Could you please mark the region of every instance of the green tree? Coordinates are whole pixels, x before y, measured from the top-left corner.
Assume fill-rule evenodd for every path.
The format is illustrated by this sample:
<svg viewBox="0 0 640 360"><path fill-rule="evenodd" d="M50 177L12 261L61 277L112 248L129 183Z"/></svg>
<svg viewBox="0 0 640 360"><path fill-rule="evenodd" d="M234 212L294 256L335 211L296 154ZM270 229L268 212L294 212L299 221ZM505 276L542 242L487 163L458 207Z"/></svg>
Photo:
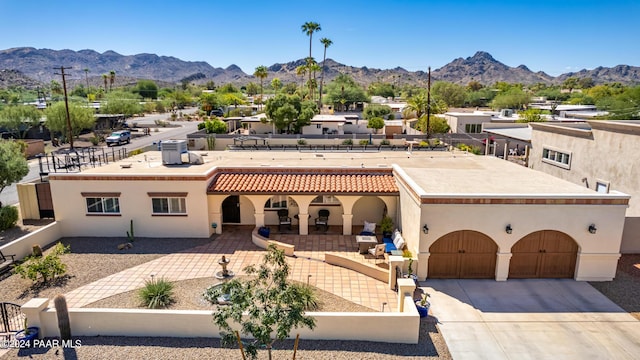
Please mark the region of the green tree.
<svg viewBox="0 0 640 360"><path fill-rule="evenodd" d="M260 93L260 89L258 85L257 84L253 82L249 82L244 88L246 92L247 95L252 96L256 95Z"/></svg>
<svg viewBox="0 0 640 360"><path fill-rule="evenodd" d="M244 270L251 278L247 280L233 279L226 282L221 286L209 288L205 294L206 298L213 302L221 296L229 293L231 306L218 306L213 314L214 323L221 329L222 342L226 344L236 343L237 339L232 327L233 323L241 325L241 333L249 336L254 340L247 344L244 348L251 359L257 359L257 349L264 346L268 353L268 359L272 359L271 349L275 341L286 339L294 328L306 327L312 330L315 326L315 319L305 314L306 307L315 297L313 292L305 291L303 287L294 284L289 281L290 267L284 256L284 251L277 249L275 245L270 244L261 264L247 266Z"/></svg>
<svg viewBox="0 0 640 360"><path fill-rule="evenodd" d="M326 63L326 56L327 48L333 44L332 40L331 40L327 38L321 38L320 41L323 44L324 48L323 62L322 63L321 78L319 92L319 107L323 106L322 105L323 86L325 69Z"/></svg>
<svg viewBox="0 0 640 360"><path fill-rule="evenodd" d="M469 82L466 87L467 90L472 92L474 91L478 91L484 87L482 84L477 81L473 80Z"/></svg>
<svg viewBox="0 0 640 360"><path fill-rule="evenodd" d="M69 114L73 136L78 136L84 129L92 129L95 124L95 119L93 110L74 102L69 102ZM58 102L49 107L45 112L46 118L45 126L52 132L61 134L66 138L68 133L66 111L64 102Z"/></svg>
<svg viewBox="0 0 640 360"><path fill-rule="evenodd" d="M268 70L266 66L262 65L259 66L255 68L254 76L258 77L260 80L260 92L261 96L260 101L262 104L263 94L264 96L263 87L263 83L264 79L268 76Z"/></svg>
<svg viewBox="0 0 640 360"><path fill-rule="evenodd" d="M493 109L521 109L525 105L530 102L530 95L526 93L521 89L514 87L503 93L498 93L490 104Z"/></svg>
<svg viewBox="0 0 640 360"><path fill-rule="evenodd" d="M427 129L427 116L423 114L418 120L415 126L416 129L426 134L443 134L449 132L450 128L445 119L441 117L431 117L428 126L428 132Z"/></svg>
<svg viewBox="0 0 640 360"><path fill-rule="evenodd" d="M144 99L152 99L154 100L158 98L158 87L156 83L152 80L139 80L136 85L137 86L133 89L133 93L137 93Z"/></svg>
<svg viewBox="0 0 640 360"><path fill-rule="evenodd" d="M449 107L462 107L464 103L466 92L464 87L460 85L448 82L442 81L438 81L433 84L431 92L433 97L443 100Z"/></svg>
<svg viewBox="0 0 640 360"><path fill-rule="evenodd" d="M204 128L208 134L212 133L221 134L226 134L227 132L227 124L223 121L220 120L216 118L212 120L208 120L198 125L198 129Z"/></svg>
<svg viewBox="0 0 640 360"><path fill-rule="evenodd" d="M107 92L107 88L109 76L108 74L102 74L102 78L104 83L104 89L105 93Z"/></svg>
<svg viewBox="0 0 640 360"><path fill-rule="evenodd" d="M388 105L372 104L365 107L363 111L363 118L368 120L374 118L384 118L390 114L392 110Z"/></svg>
<svg viewBox="0 0 640 360"><path fill-rule="evenodd" d="M520 119L516 122L521 123L538 122L542 122L546 121L542 116L542 111L539 109L528 109L520 112L519 111Z"/></svg>
<svg viewBox="0 0 640 360"><path fill-rule="evenodd" d="M223 104L220 98L220 96L216 93L204 92L200 95L199 99L201 110L205 111L208 115L211 110L216 109L222 107Z"/></svg>
<svg viewBox="0 0 640 360"><path fill-rule="evenodd" d="M571 93L573 89L577 88L579 83L579 79L576 77L569 77L563 81L562 86L563 89L568 89L570 93Z"/></svg>
<svg viewBox="0 0 640 360"><path fill-rule="evenodd" d="M302 127L310 124L310 121L317 112L317 103L310 101L302 101L300 97L296 95L290 95L280 94L266 101L265 112L267 116L273 123L275 127L281 131L286 129L289 130L293 127L294 132L299 132Z"/></svg>
<svg viewBox="0 0 640 360"><path fill-rule="evenodd" d="M109 81L110 85L109 87L109 91L111 91L114 83L115 83L116 76L116 72L113 70L112 69L109 73Z"/></svg>
<svg viewBox="0 0 640 360"><path fill-rule="evenodd" d="M40 124L41 114L34 106L28 105L11 105L3 108L0 112L0 127L13 132L17 133L19 138L24 138L29 129Z"/></svg>
<svg viewBox="0 0 640 360"><path fill-rule="evenodd" d="M127 117L142 113L142 107L140 104L141 98L139 95L123 91L111 91L105 96L106 104L101 109L102 112L106 114L123 114Z"/></svg>
<svg viewBox="0 0 640 360"><path fill-rule="evenodd" d="M395 90L393 84L388 83L384 82L374 82L368 85L367 93L371 96L381 96L387 98L395 98Z"/></svg>
<svg viewBox="0 0 640 360"><path fill-rule="evenodd" d="M370 100L361 86L356 83L352 78L344 74L340 74L332 81L327 86L327 92L325 100L325 103L333 105L336 109L341 107L344 111L348 110L351 105L358 102L369 102Z"/></svg>
<svg viewBox="0 0 640 360"><path fill-rule="evenodd" d="M306 74L308 69L306 65L300 65L296 67L296 75L301 77L300 95L302 96L302 90L304 86L304 78Z"/></svg>
<svg viewBox="0 0 640 360"><path fill-rule="evenodd" d="M427 99L427 95L423 92L419 92L421 93L416 94L407 100L407 104L403 112L403 116L406 118L420 118L425 112L426 114L428 104Z"/></svg>
<svg viewBox="0 0 640 360"><path fill-rule="evenodd" d="M240 93L240 90L232 84L231 83L227 83L218 88L218 93Z"/></svg>
<svg viewBox="0 0 640 360"><path fill-rule="evenodd" d="M371 128L377 130L384 128L385 124L384 120L380 117L374 117L369 119L368 118L367 128Z"/></svg>
<svg viewBox="0 0 640 360"><path fill-rule="evenodd" d="M14 141L0 140L0 193L8 186L19 181L28 174L29 170L28 164L25 158L20 144ZM2 204L0 201L0 208L2 208Z"/></svg>

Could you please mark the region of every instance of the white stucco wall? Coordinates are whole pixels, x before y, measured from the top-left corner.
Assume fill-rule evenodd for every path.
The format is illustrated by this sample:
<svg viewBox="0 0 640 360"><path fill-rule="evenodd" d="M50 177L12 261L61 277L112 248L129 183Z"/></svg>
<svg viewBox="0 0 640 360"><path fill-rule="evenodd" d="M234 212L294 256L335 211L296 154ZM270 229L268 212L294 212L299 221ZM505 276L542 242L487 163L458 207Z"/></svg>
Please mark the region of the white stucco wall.
<svg viewBox="0 0 640 360"><path fill-rule="evenodd" d="M55 210L56 220L60 225L62 236L108 236L125 237L130 225L130 219L134 222L135 237L209 237L209 224L206 189L206 181L128 181L108 180L104 181L90 180L51 180L52 198ZM187 192L186 203L187 216L152 216L152 202L148 192ZM120 216L103 216L87 215L86 201L81 192L120 192L119 202L120 208Z"/></svg>
<svg viewBox="0 0 640 360"><path fill-rule="evenodd" d="M623 129L607 128L609 122L589 123L596 124L590 133L585 131L562 131L562 127L538 126L533 125L532 138L532 150L530 154L530 167L557 177L595 190L597 181L609 182L611 191L615 190L632 195L626 213L627 218L622 245L622 253L640 253L640 195L640 178L637 167L640 162L640 154L633 145L638 143L640 139L640 124L626 125ZM571 163L568 169L542 161L542 152L544 147L550 147L565 152L571 153ZM540 129L550 129L545 131Z"/></svg>
<svg viewBox="0 0 640 360"><path fill-rule="evenodd" d="M369 222L375 222L378 227L381 220L385 205L384 201L379 198L375 196L364 196L357 201L354 205L352 212L353 216L352 224L355 226L363 225L365 220Z"/></svg>

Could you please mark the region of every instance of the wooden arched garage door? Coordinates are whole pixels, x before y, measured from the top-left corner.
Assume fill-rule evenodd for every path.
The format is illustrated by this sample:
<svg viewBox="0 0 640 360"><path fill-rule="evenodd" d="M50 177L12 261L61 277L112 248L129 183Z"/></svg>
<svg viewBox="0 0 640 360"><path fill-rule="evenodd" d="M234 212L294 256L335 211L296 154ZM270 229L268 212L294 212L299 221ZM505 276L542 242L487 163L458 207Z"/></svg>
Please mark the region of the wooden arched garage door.
<svg viewBox="0 0 640 360"><path fill-rule="evenodd" d="M573 278L576 264L578 246L571 237L561 232L549 230L545 230L532 233L519 240L512 248L512 256L510 261L509 274L509 278Z"/></svg>
<svg viewBox="0 0 640 360"><path fill-rule="evenodd" d="M447 234L436 241L429 249L430 253L428 261L428 278L495 278L496 255L498 248L494 241L489 237L481 233L474 231L464 230Z"/></svg>

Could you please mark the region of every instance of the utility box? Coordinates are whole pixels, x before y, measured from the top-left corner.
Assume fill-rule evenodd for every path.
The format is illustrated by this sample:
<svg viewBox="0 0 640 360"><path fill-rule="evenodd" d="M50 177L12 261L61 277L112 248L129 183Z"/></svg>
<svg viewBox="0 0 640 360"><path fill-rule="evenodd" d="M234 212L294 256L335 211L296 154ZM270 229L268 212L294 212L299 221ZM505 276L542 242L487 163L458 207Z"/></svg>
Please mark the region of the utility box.
<svg viewBox="0 0 640 360"><path fill-rule="evenodd" d="M186 154L188 152L187 148L187 144L186 140L166 140L161 142L162 161L164 165L179 165L183 163L182 154Z"/></svg>

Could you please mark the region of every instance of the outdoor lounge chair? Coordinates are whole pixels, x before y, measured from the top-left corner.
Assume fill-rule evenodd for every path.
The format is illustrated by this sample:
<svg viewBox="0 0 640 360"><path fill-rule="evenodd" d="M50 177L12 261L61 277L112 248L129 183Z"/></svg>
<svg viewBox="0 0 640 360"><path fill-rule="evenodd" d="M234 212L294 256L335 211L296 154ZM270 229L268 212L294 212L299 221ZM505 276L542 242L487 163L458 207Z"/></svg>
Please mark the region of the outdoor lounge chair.
<svg viewBox="0 0 640 360"><path fill-rule="evenodd" d="M286 209L281 209L276 213L278 213L279 221L279 226L280 232L282 232L284 227L289 228L287 229L291 230L292 219L288 216L288 210Z"/></svg>
<svg viewBox="0 0 640 360"><path fill-rule="evenodd" d="M368 249L368 253L374 256L376 260L380 257L383 257L384 259L385 249L386 245L383 243L381 244L379 244L372 248Z"/></svg>
<svg viewBox="0 0 640 360"><path fill-rule="evenodd" d="M325 233L328 229L328 224L330 212L326 209L322 209L318 211L318 216L315 220L316 231L317 230L318 230L322 227Z"/></svg>
<svg viewBox="0 0 640 360"><path fill-rule="evenodd" d="M11 270L12 266L15 262L15 255L4 255L0 250L0 275Z"/></svg>

